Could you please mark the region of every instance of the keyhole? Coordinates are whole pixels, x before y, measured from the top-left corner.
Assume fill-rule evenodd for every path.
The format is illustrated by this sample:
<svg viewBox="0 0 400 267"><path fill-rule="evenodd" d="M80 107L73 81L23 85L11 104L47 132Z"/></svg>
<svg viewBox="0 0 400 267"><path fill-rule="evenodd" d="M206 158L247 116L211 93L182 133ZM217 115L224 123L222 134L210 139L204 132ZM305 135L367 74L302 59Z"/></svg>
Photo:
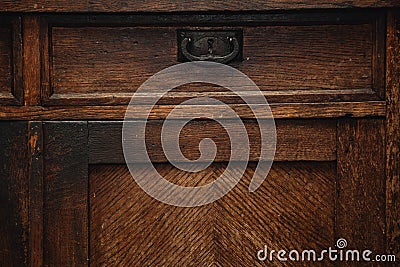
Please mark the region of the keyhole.
<svg viewBox="0 0 400 267"><path fill-rule="evenodd" d="M209 54L213 54L213 47L214 39L211 38L207 40L208 46L208 52Z"/></svg>

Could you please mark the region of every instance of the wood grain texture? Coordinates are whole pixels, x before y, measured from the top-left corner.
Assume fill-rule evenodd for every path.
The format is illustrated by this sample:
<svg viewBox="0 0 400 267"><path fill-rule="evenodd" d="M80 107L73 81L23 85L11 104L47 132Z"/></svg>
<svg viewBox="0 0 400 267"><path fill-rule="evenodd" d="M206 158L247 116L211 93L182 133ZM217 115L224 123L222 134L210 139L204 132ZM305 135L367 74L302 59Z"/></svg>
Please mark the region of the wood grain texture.
<svg viewBox="0 0 400 267"><path fill-rule="evenodd" d="M273 0L266 2L261 0L251 1L236 1L228 2L219 0L215 1L205 0L198 1L188 0L179 0L177 1L163 0L155 2L150 0L138 1L121 0L115 1L104 0L90 1L83 1L73 0L67 2L63 0L40 0L36 1L30 0L20 1L4 0L0 8L0 11L29 12L140 12L147 11L156 12L179 11L241 11L289 9L331 8L379 7L394 7L400 5L397 0L333 0L320 0L316 1L308 0L299 0L295 2L288 0Z"/></svg>
<svg viewBox="0 0 400 267"><path fill-rule="evenodd" d="M21 17L16 16L12 18L12 27L13 31L12 35L13 45L12 51L13 55L12 59L13 61L12 65L13 71L13 77L12 94L16 100L14 105L23 105L24 98L23 71L23 51L22 28L22 24Z"/></svg>
<svg viewBox="0 0 400 267"><path fill-rule="evenodd" d="M92 26L125 26L129 25L134 26L147 26L151 25L156 26L170 25L179 26L183 25L216 27L217 26L235 26L244 24L253 26L268 25L299 25L344 24L366 24L376 19L378 15L384 13L375 9L370 10L364 9L352 9L346 12L342 10L299 10L296 12L278 11L272 12L217 12L163 13L119 13L115 14L94 12L83 15L78 13L60 14L54 13L48 14L40 14L50 25L57 26L61 25L82 27L83 25Z"/></svg>
<svg viewBox="0 0 400 267"><path fill-rule="evenodd" d="M23 37L25 46L24 53L24 91L25 95L24 99L25 105L36 105L40 104L41 97L40 80L40 45L39 41L40 31L40 18L37 16L24 16L23 21L23 30L24 32Z"/></svg>
<svg viewBox="0 0 400 267"><path fill-rule="evenodd" d="M125 166L102 165L91 167L90 182L91 264L97 266L126 265L133 266L177 266L183 263L187 266L264 266L265 263L257 261L256 253L266 245L273 249L300 249L306 247L321 249L332 245L334 241L334 201L335 165L331 163L275 163L269 175L259 190L254 193L249 193L247 187L251 177L254 165L250 165L239 184L223 198L214 203L205 206L193 208L183 208L166 205L153 199L138 187ZM216 179L224 168L224 164L214 164L206 170L195 175L183 173L167 164L156 164L158 171L172 182L184 185L202 185ZM135 175L146 175L146 170L139 167ZM322 266L330 266L328 261ZM310 263L303 262L304 266Z"/></svg>
<svg viewBox="0 0 400 267"><path fill-rule="evenodd" d="M0 266L24 266L28 264L29 242L28 244L29 222L29 193L28 168L29 168L27 138L28 130L26 122L0 122L0 131L1 135L0 140L0 206Z"/></svg>
<svg viewBox="0 0 400 267"><path fill-rule="evenodd" d="M274 118L279 119L302 118L329 118L352 117L358 117L385 116L386 108L386 103L383 101L372 101L368 102L348 102L326 103L297 103L275 104L270 105ZM39 106L31 107L9 107L0 106L0 120L103 120L123 120L125 116L126 110L126 106L92 106L70 107L61 106L59 107L43 107ZM179 106L176 114L184 118L188 116L188 109L190 109L190 113L203 117L208 116L207 111L211 109L221 109L221 118L231 118L226 114L224 114L225 108L217 106L195 105L191 106ZM148 118L152 120L157 119L165 119L168 115L175 107L174 105L157 105L153 109ZM240 104L231 104L230 107L243 119L254 119L254 115L246 105ZM147 118L143 111L147 109L142 106L138 105L127 114L130 118L140 119ZM266 112L265 105L254 106L260 113L259 119L270 117L270 113Z"/></svg>
<svg viewBox="0 0 400 267"><path fill-rule="evenodd" d="M372 251L376 254L381 253L386 253L385 248L385 137L384 119L344 119L338 121L338 140L337 163L338 172L336 210L336 238L345 238L348 243L348 247L361 250L368 249Z"/></svg>
<svg viewBox="0 0 400 267"><path fill-rule="evenodd" d="M86 122L47 122L43 124L44 144L44 170L43 193L44 197L43 218L43 243L44 255L43 264L46 266L88 266L88 180L87 143L87 126Z"/></svg>
<svg viewBox="0 0 400 267"><path fill-rule="evenodd" d="M306 102L378 100L374 91L372 67L375 44L373 38L376 31L373 20L366 24L348 25L257 26L249 27L238 24L237 27L243 28L244 40L243 48L244 60L230 64L250 77L265 94L269 102ZM129 103L130 97L142 83L152 75L165 68L177 63L177 30L185 25L169 27L167 19L162 27L111 27L90 25L90 27L69 27L57 26L51 27L49 41L51 45L50 57L51 63L50 74L50 85L45 87L44 104L49 105L90 105L101 104L108 105ZM185 85L159 100L159 104L175 104L202 93L206 95L210 93L225 102L238 103L238 97L223 88L210 85ZM233 87L240 88L239 83ZM145 96L142 104L146 104Z"/></svg>
<svg viewBox="0 0 400 267"><path fill-rule="evenodd" d="M374 27L375 29L373 33L373 38L374 44L372 64L373 71L372 80L373 86L373 90L377 95L380 99L384 100L386 97L386 89L385 85L386 79L385 80L386 46L386 14L384 11L380 11L376 10L375 12L377 15L376 19L374 22Z"/></svg>
<svg viewBox="0 0 400 267"><path fill-rule="evenodd" d="M29 159L29 233L29 256L30 262L29 266L43 266L43 133L42 122L34 121L28 122L29 132L28 137Z"/></svg>
<svg viewBox="0 0 400 267"><path fill-rule="evenodd" d="M301 250L306 247L320 251L334 242L334 187L336 172L334 163L300 162L302 163L274 163L268 176L260 188L253 193L248 193L248 185L252 176L252 168L250 167L238 185L229 193L215 204L216 208L217 224L216 228L218 244L220 266L230 266L232 262L238 266L288 266L288 262L280 262L276 259L271 263L267 261L261 262L255 257L255 253L267 244L269 251L287 248L288 252L293 249ZM320 263L312 263L316 266L332 266L332 262L324 261ZM297 262L292 266L310 266L310 262Z"/></svg>
<svg viewBox="0 0 400 267"><path fill-rule="evenodd" d="M386 122L386 191L387 247L390 252L395 254L398 262L400 259L400 59L400 14L391 12L388 17L387 40L387 68L386 79L387 83L386 92L387 105Z"/></svg>
<svg viewBox="0 0 400 267"><path fill-rule="evenodd" d="M23 98L22 71L22 46L21 23L20 17L12 16L14 17L6 16L2 16L0 19L0 104L11 105L18 105L22 104Z"/></svg>
<svg viewBox="0 0 400 267"><path fill-rule="evenodd" d="M0 95L0 99L3 103L5 99L12 97L11 91L12 85L12 27L5 25L1 25L0 28Z"/></svg>
<svg viewBox="0 0 400 267"><path fill-rule="evenodd" d="M324 161L335 160L336 156L336 124L335 120L312 120L306 121L284 120L276 121L277 143L276 148L275 161L296 161L305 160ZM198 146L201 140L205 138L210 138L216 143L218 150L215 162L229 161L231 154L231 148L230 139L225 130L221 125L214 121L192 121L185 126L179 134L181 151L188 158L192 160L196 159L200 157ZM124 164L125 160L122 149L122 122L89 122L89 164L112 163ZM164 154L161 142L161 135L162 121L152 121L147 124L146 133L146 141L149 157L154 162L168 162ZM245 121L244 123L247 130L250 142L250 160L255 161L259 159L260 147L261 141L257 122L253 121ZM124 143L129 144L132 140L127 139ZM108 140L103 139L106 135ZM231 133L233 137L236 133Z"/></svg>

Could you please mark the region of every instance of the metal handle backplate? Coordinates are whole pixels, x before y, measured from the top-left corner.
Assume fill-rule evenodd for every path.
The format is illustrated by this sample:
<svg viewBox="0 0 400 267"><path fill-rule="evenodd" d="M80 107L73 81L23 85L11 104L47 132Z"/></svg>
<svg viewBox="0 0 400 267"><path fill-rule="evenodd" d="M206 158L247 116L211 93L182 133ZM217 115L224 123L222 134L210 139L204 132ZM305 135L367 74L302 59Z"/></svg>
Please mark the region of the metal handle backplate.
<svg viewBox="0 0 400 267"><path fill-rule="evenodd" d="M241 60L242 54L242 36L241 31L236 30L228 31L189 31L181 30L178 34L178 42L179 46L178 57L179 61L211 61L225 64L235 60Z"/></svg>

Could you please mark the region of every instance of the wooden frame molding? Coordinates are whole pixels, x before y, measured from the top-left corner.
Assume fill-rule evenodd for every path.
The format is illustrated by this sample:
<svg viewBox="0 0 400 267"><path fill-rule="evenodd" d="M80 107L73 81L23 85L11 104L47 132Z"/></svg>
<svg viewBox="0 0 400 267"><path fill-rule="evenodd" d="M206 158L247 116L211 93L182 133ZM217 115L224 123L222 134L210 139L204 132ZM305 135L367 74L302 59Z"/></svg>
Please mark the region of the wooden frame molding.
<svg viewBox="0 0 400 267"><path fill-rule="evenodd" d="M334 0L330 1L320 0L316 1L310 0L298 0L295 5L289 0L273 0L266 2L261 0L251 1L232 1L228 6L226 1L220 0L215 1L207 0L196 1L195 3L182 0L174 1L163 0L155 2L148 0L137 2L138 1L120 0L116 1L111 4L107 1L86 1L72 0L67 3L53 0L51 1L39 1L29 0L16 2L11 0L4 0L0 11L23 12L141 12L145 11L152 12L202 11L241 11L262 10L297 9L348 8L397 7L400 5L397 0L354 0L350 1L344 0Z"/></svg>
<svg viewBox="0 0 400 267"><path fill-rule="evenodd" d="M385 153L385 131L383 119L338 119L337 167L337 196L335 225L336 231L336 239L345 238L353 248L361 249L368 249L377 253L387 253L385 241Z"/></svg>
<svg viewBox="0 0 400 267"><path fill-rule="evenodd" d="M386 103L383 101L372 101L370 102L348 102L326 103L304 103L272 104L270 105L274 118L279 119L302 118L329 118L352 117L384 117L386 110ZM23 107L4 107L0 106L0 120L101 120L123 120L125 116L126 110L126 106L105 106L55 107L43 107L39 106ZM178 113L184 116L187 112L187 108L192 109L191 114L198 113L199 117L206 116L207 109L224 109L218 106L193 105L188 107L181 105ZM170 112L176 107L172 105L157 105L153 109L149 116L149 119L165 119ZM247 105L241 104L229 105L242 119L254 119L254 115ZM147 117L143 112L143 107L139 105L131 109L130 118L143 119ZM265 107L261 105L258 107L253 107L265 112ZM268 118L270 115L264 112L264 116L258 118ZM223 118L230 118L226 116Z"/></svg>
<svg viewBox="0 0 400 267"><path fill-rule="evenodd" d="M400 259L400 12L390 12L388 18L387 41L387 49L386 96L387 100L386 119L386 207L387 248L390 252L395 254L398 262Z"/></svg>
<svg viewBox="0 0 400 267"><path fill-rule="evenodd" d="M40 52L40 18L37 16L23 16L23 31L24 53L23 61L24 67L24 91L25 95L24 100L25 105L30 106L35 106L41 104L41 96L40 83L41 79L40 72L41 67Z"/></svg>

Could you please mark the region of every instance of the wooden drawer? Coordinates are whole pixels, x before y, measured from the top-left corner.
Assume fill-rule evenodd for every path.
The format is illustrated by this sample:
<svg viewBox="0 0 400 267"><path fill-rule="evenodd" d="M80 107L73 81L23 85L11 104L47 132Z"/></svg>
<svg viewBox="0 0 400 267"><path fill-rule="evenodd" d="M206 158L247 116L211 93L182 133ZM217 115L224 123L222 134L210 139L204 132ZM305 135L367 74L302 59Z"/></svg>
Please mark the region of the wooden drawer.
<svg viewBox="0 0 400 267"><path fill-rule="evenodd" d="M22 104L23 93L22 82L22 52L21 29L20 17L4 17L0 17L0 104L17 105Z"/></svg>
<svg viewBox="0 0 400 267"><path fill-rule="evenodd" d="M230 64L250 77L264 93L270 103L300 102L353 101L379 100L382 96L383 84L378 73L383 67L383 26L379 13L359 16L355 14L349 15L329 13L298 16L262 14L255 15L197 16L123 16L96 16L68 18L60 16L47 17L44 23L45 34L43 38L49 49L44 51L44 60L43 103L47 105L127 104L132 95L143 82L158 71L178 63L178 52L177 31L181 29L204 30L238 29L243 31L243 59L234 61ZM202 84L183 86L172 91L161 100L159 104L177 104L184 100L201 95L211 96L229 103L240 103L239 99L228 90L215 86Z"/></svg>

